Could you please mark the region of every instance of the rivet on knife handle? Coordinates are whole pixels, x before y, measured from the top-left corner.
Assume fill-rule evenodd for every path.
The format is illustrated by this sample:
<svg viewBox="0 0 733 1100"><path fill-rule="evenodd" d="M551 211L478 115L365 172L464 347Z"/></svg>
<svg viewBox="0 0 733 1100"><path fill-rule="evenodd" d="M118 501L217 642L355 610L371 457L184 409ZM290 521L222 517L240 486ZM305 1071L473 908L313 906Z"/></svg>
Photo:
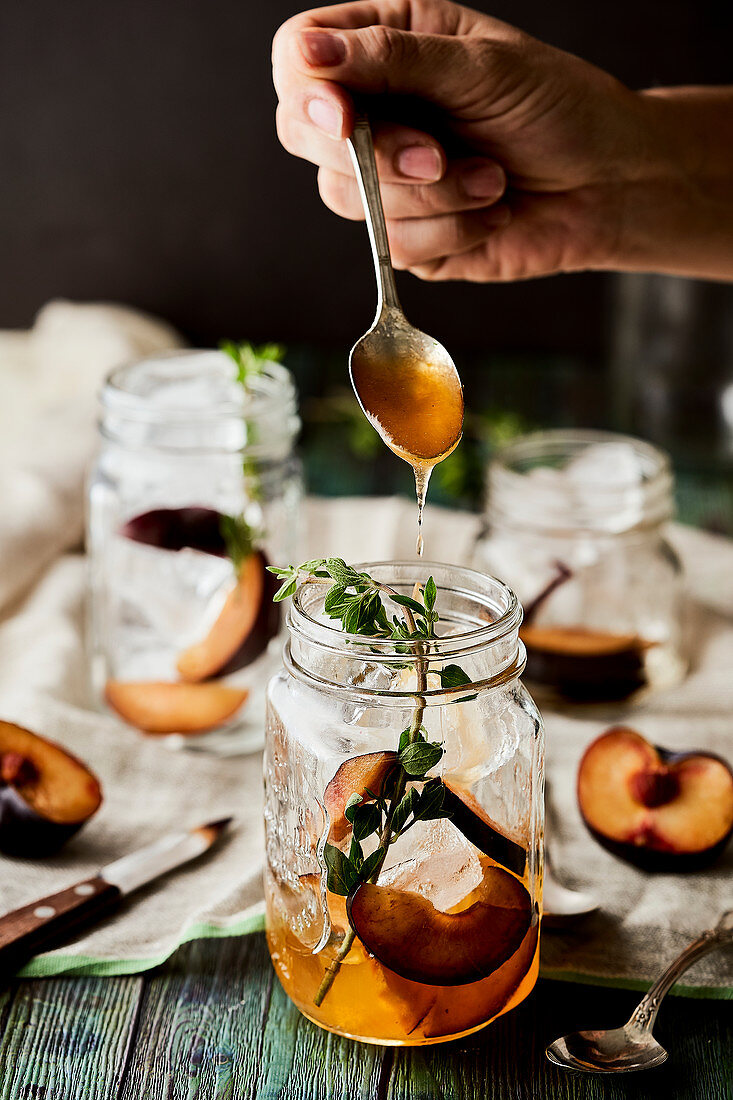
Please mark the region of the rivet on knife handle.
<svg viewBox="0 0 733 1100"><path fill-rule="evenodd" d="M81 925L98 919L116 906L121 896L120 890L99 876L95 876L6 914L0 918L0 975L6 975L18 968L28 957L66 937Z"/></svg>

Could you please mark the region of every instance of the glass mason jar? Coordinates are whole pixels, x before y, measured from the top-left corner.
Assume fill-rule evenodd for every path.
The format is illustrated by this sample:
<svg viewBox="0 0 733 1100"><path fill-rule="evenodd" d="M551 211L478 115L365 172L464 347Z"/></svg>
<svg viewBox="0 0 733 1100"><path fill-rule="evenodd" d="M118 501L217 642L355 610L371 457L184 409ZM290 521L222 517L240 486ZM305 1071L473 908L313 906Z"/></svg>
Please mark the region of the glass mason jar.
<svg viewBox="0 0 733 1100"><path fill-rule="evenodd" d="M526 680L553 698L596 703L638 697L644 687L668 687L681 680L686 668L681 649L682 567L665 537L665 529L673 513L673 477L668 457L654 446L636 439L607 432L558 430L527 435L499 449L489 466L485 525L476 547L474 564L501 577L516 590L525 607L521 636L527 651Z"/></svg>
<svg viewBox="0 0 733 1100"><path fill-rule="evenodd" d="M364 1041L390 1045L428 1045L472 1033L521 1002L537 980L541 900L543 813L543 729L539 711L520 681L525 652L518 636L522 610L514 594L501 582L467 569L420 562L422 579L432 573L437 585L438 637L429 643L400 643L345 634L323 615L324 585L311 582L300 585L290 606L283 668L268 688L265 777L267 935L274 966L285 991L304 1015L330 1031ZM444 750L425 778L410 781L395 758L410 729ZM380 844L386 852L384 862L361 883L331 877L334 849L354 859L353 840L359 840L364 864ZM359 566L401 594L410 595L416 578L415 562ZM409 827L391 843L384 838L392 806L419 799L430 790L439 809L402 817ZM458 665L465 675L443 687L439 670ZM360 797L359 837L346 812Z"/></svg>
<svg viewBox="0 0 733 1100"><path fill-rule="evenodd" d="M284 366L269 362L243 387L236 379L236 365L222 351L174 351L113 369L101 392L100 449L89 480L87 533L91 575L89 636L92 690L129 723L149 733L170 734L188 746L226 753L262 746L265 685L279 654L279 613L271 601L272 583L264 565L294 558L301 487L300 466L292 451L299 426L293 380Z"/></svg>

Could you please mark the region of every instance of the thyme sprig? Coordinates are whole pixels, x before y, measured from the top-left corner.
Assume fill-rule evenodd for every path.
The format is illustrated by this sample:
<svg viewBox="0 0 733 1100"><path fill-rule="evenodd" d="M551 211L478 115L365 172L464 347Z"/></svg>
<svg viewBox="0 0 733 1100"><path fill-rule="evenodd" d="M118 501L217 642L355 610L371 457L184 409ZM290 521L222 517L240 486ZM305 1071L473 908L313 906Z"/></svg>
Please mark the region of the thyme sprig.
<svg viewBox="0 0 733 1100"><path fill-rule="evenodd" d="M253 378L261 374L267 362L281 363L285 353L285 348L281 345L274 343L268 343L257 346L248 341L236 342L229 340L222 340L219 345L220 349L232 359L237 368L237 382L248 390Z"/></svg>
<svg viewBox="0 0 733 1100"><path fill-rule="evenodd" d="M252 392L252 381L262 373L268 362L282 363L286 349L281 345L274 343L268 343L257 346L248 341L235 342L230 340L221 340L218 348L233 361L236 367L236 381L248 395ZM261 464L259 458L245 452L242 464L246 492L251 501L262 501L263 495L261 480ZM250 446L257 441L257 424L251 419L245 418L247 446Z"/></svg>
<svg viewBox="0 0 733 1100"><path fill-rule="evenodd" d="M349 852L327 842L323 851L329 891L345 897L362 882L376 883L390 846L418 822L451 816L443 807L445 789L439 777L428 777L445 753L441 743L428 741L423 723L427 685L427 658L440 616L436 609L437 587L432 576L410 596L398 592L338 558L314 559L296 567L268 567L282 582L273 600L280 602L292 596L301 581L331 583L324 599L324 610L331 619L339 619L346 633L396 641L398 651L411 654L417 682L417 700L409 726L400 733L395 766L385 778L379 791L353 792L346 804L345 815L352 828ZM348 930L335 958L330 963L314 999L316 1006L321 1005L354 941L356 932ZM471 682L459 665L449 665L440 670L441 687L450 688ZM376 836L376 848L365 856L363 842ZM399 614L388 615L385 599L399 608Z"/></svg>

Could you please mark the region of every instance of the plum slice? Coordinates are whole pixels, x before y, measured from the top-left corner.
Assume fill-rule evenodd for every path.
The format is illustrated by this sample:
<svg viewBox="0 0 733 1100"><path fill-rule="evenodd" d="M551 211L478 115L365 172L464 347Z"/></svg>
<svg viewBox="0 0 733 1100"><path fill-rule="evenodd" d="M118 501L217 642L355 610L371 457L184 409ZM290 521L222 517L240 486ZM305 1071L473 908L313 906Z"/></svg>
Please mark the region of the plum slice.
<svg viewBox="0 0 733 1100"><path fill-rule="evenodd" d="M536 977L537 964L535 960L539 935L539 920L533 920L518 950L496 970L482 981L440 991L432 1008L420 1022L419 1033L427 1037L460 1033L474 1028L486 1022L511 1006L512 999L527 976L534 969Z"/></svg>
<svg viewBox="0 0 733 1100"><path fill-rule="evenodd" d="M105 687L105 700L125 721L146 733L155 734L181 733L194 734L215 728L235 716L248 697L248 690L231 687L214 682L199 684L153 681L126 682L110 680Z"/></svg>
<svg viewBox="0 0 733 1100"><path fill-rule="evenodd" d="M733 832L733 773L727 762L712 754L702 751L676 753L654 746L635 730L625 727L612 727L590 744L580 762L577 784L578 804L586 826L598 841L614 854L648 870L691 870L708 865L721 854Z"/></svg>
<svg viewBox="0 0 733 1100"><path fill-rule="evenodd" d="M263 553L256 551L246 557L240 567L236 585L229 594L219 615L205 638L181 653L177 661L177 669L182 679L193 684L214 677L228 675L246 666L259 656L279 630L280 616L279 605L273 603L272 598L280 583L267 570L267 563Z"/></svg>
<svg viewBox="0 0 733 1100"><path fill-rule="evenodd" d="M220 557L227 557L227 546L222 530L222 514L217 510L201 506L155 509L134 517L126 522L120 530L120 534L134 541L165 550L176 551L189 548Z"/></svg>
<svg viewBox="0 0 733 1100"><path fill-rule="evenodd" d="M237 520L208 507L192 506L188 507L150 510L127 521L119 531L122 535L135 541L169 551L177 551L186 548L221 557L233 556L237 573L236 584L228 596L220 614L205 638L182 653L176 663L182 680L193 683L230 674L253 662L266 648L271 638L277 635L280 625L280 607L271 601L279 583L267 570L267 562L263 553L252 549L252 532L243 520ZM231 546L227 540L227 530L235 542Z"/></svg>
<svg viewBox="0 0 733 1100"><path fill-rule="evenodd" d="M56 743L12 723L0 721L0 850L7 854L30 857L49 855L58 850L98 809L102 800L101 787L95 775L76 757Z"/></svg>
<svg viewBox="0 0 733 1100"><path fill-rule="evenodd" d="M367 789L375 794L380 793L384 781L397 762L397 754L392 751L380 751L357 756L347 760L341 765L327 786L324 795L325 807L329 815L330 823L329 841L334 844L339 844L345 839L352 826L345 817L345 808L349 798L356 792L363 798L368 799Z"/></svg>
<svg viewBox="0 0 733 1100"><path fill-rule="evenodd" d="M443 809L449 813L451 821L475 847L501 865L521 875L524 871L527 857L526 849L501 832L472 794L452 781L443 779L444 790Z"/></svg>
<svg viewBox="0 0 733 1100"><path fill-rule="evenodd" d="M615 700L625 698L646 684L644 654L649 645L634 634L618 634L573 626L553 626L541 627L525 624L519 632L527 652L527 677L539 683L551 686L568 698L580 700Z"/></svg>
<svg viewBox="0 0 733 1100"><path fill-rule="evenodd" d="M400 976L425 985L463 985L480 980L497 970L520 946L532 922L532 904L527 890L519 880L499 867L485 866L482 882L471 894L471 904L460 912L446 913L437 910L430 901L413 892L369 883L359 883L347 897L347 912L351 926L366 949L385 966Z"/></svg>

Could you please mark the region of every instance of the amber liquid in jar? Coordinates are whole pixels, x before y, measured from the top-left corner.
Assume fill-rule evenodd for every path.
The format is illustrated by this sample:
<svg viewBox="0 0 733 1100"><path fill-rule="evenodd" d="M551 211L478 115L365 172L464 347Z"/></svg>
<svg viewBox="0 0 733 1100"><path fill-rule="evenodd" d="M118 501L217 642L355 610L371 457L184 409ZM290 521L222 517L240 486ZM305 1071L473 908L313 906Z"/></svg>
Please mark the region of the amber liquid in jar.
<svg viewBox="0 0 733 1100"><path fill-rule="evenodd" d="M345 899L329 893L328 900L332 932L327 946L314 955L277 914L272 895L279 888L271 880L267 888L268 905L267 938L274 965L286 993L304 1015L323 1028L344 1036L384 1045L424 1045L453 1040L483 1028L526 998L536 983L539 969L539 924L535 915L516 952L494 971L478 981L457 985L436 985L406 979L380 963L356 937L320 1007L314 1002L329 964L334 960L348 927ZM458 913L473 904L473 892L447 912ZM494 862L482 856L487 867Z"/></svg>
<svg viewBox="0 0 733 1100"><path fill-rule="evenodd" d="M464 408L462 387L453 367L442 362L429 362L421 358L362 360L352 363L352 377L365 414L393 452L412 466L415 477L418 508L417 554L423 555L422 517L429 479L433 468L454 450L461 438Z"/></svg>

